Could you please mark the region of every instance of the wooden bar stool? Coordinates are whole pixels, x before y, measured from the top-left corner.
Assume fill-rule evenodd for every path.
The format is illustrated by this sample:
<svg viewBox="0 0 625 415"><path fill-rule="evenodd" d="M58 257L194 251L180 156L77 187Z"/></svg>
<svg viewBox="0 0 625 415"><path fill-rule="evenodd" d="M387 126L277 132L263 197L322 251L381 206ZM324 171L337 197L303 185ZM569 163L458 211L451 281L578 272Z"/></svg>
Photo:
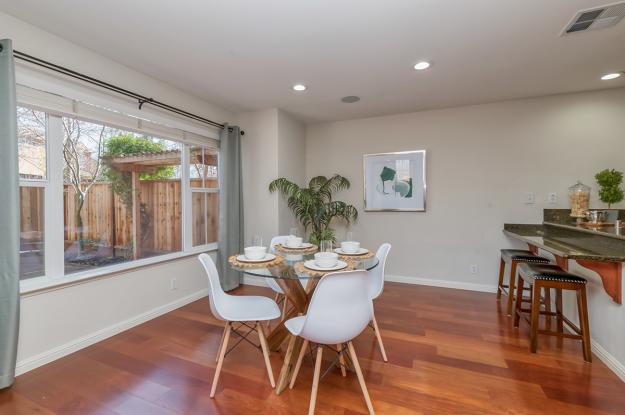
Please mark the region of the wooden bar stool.
<svg viewBox="0 0 625 415"><path fill-rule="evenodd" d="M550 259L536 255L528 250L502 249L501 252L500 267L497 294L497 301L501 298L502 293L507 296L507 314L512 316L513 303L515 288L515 280L517 265L520 263L529 263L550 264ZM510 273L508 286L504 284L504 274L506 264L510 264ZM551 301L545 301L545 303L548 307Z"/></svg>
<svg viewBox="0 0 625 415"><path fill-rule="evenodd" d="M518 292L515 303L514 327L518 327L521 316L530 324L530 351L535 354L537 350L537 339L539 334L551 335L559 337L576 339L582 341L584 360L588 362L592 360L586 291L586 285L587 281L583 278L568 272L556 265L533 264L525 263L519 265L517 282ZM562 314L562 290L572 290L576 291L580 325L579 328ZM548 291L555 288L556 296L556 312L540 311L540 296L542 288ZM553 315L557 320L557 331L539 329L539 317L542 313L550 320ZM531 296L531 309L522 309L522 288L525 284L529 284ZM575 334L564 332L564 323L571 328Z"/></svg>

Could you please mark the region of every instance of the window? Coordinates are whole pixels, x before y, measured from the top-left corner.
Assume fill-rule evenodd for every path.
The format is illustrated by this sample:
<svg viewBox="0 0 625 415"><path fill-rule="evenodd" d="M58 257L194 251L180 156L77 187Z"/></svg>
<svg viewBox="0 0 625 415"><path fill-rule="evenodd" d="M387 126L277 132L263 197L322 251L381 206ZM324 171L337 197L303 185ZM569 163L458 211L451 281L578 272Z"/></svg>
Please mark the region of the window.
<svg viewBox="0 0 625 415"><path fill-rule="evenodd" d="M64 229L65 274L77 272L123 262L180 251L182 247L181 238L181 194L180 181L181 145L172 141L144 136L90 122L63 117L64 197Z"/></svg>
<svg viewBox="0 0 625 415"><path fill-rule="evenodd" d="M58 116L58 109L50 113L20 105L18 109L18 134L20 193L20 278L24 280L36 278L56 278L69 275L91 276L106 271L107 267L132 266L133 261L143 261L165 255L215 247L218 229L218 199L217 150L178 142L150 134L169 133L167 129L158 129L151 124L152 130L141 133L136 130L113 127L111 121L100 122L84 119L80 116Z"/></svg>
<svg viewBox="0 0 625 415"><path fill-rule="evenodd" d="M218 155L217 151L202 147L193 147L190 151L190 162L189 183L191 190L192 243L193 247L217 242L218 237L219 205L218 160Z"/></svg>
<svg viewBox="0 0 625 415"><path fill-rule="evenodd" d="M46 132L47 118L44 112L38 111L23 107L18 107L17 115L18 137L18 159L20 183L19 195L20 199L20 279L26 279L44 275L44 198L45 194L47 165L46 160L47 147L46 142Z"/></svg>

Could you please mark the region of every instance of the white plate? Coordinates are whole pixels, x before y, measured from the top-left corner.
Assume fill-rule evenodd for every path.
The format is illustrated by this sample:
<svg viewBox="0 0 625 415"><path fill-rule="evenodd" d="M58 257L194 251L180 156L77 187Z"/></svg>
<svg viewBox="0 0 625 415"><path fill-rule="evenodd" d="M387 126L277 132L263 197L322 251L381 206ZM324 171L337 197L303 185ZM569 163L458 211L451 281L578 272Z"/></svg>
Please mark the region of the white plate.
<svg viewBox="0 0 625 415"><path fill-rule="evenodd" d="M267 262L272 260L276 258L277 257L273 254L266 254L264 258L255 260L252 260L245 257L245 255L239 255L235 258L239 261L242 262L256 263L257 262Z"/></svg>
<svg viewBox="0 0 625 415"><path fill-rule="evenodd" d="M337 248L333 251L336 253L340 255L361 255L365 254L369 252L369 250L364 248L359 248L359 250L353 253L349 253L345 252L340 248Z"/></svg>
<svg viewBox="0 0 625 415"><path fill-rule="evenodd" d="M303 243L299 246L293 247L295 246L289 246L286 242L283 246L286 248L291 249L307 249L313 246L313 244L309 243Z"/></svg>
<svg viewBox="0 0 625 415"><path fill-rule="evenodd" d="M331 271L340 270L347 267L347 263L339 260L335 266L330 268L320 267L316 265L314 260L309 260L304 262L304 266L312 270L321 271Z"/></svg>

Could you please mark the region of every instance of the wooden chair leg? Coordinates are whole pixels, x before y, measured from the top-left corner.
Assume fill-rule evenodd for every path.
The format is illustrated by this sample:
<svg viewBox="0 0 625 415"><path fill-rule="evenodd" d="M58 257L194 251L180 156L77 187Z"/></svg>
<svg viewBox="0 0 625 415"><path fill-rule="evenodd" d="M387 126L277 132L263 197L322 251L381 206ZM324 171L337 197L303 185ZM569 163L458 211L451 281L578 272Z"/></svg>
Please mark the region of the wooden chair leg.
<svg viewBox="0 0 625 415"><path fill-rule="evenodd" d="M375 313L372 318L374 329L377 339L377 340L384 362L388 362L387 356L385 350L382 339L378 324L375 315Z"/></svg>
<svg viewBox="0 0 625 415"><path fill-rule="evenodd" d="M513 323L514 327L519 327L519 323L521 314L521 310L522 306L524 282L519 274L517 280L518 293L516 297L515 304L515 310Z"/></svg>
<svg viewBox="0 0 625 415"><path fill-rule="evenodd" d="M530 337L530 351L535 354L537 350L538 339L538 335L540 311L540 299L541 287L539 283L535 281L532 286L531 318Z"/></svg>
<svg viewBox="0 0 625 415"><path fill-rule="evenodd" d="M293 389L295 382L297 377L304 357L307 349L308 347L309 341L305 339L301 347L297 362L296 363L294 370L292 374L289 386L290 389Z"/></svg>
<svg viewBox="0 0 625 415"><path fill-rule="evenodd" d="M505 263L502 257L500 260L500 265L498 283L497 296L497 300L500 300L504 282L505 264Z"/></svg>
<svg viewBox="0 0 625 415"><path fill-rule="evenodd" d="M223 331L222 330L222 335L220 341L219 347L216 354L215 361L217 362L219 359L220 352L222 347L226 332L228 329L228 323L226 323L226 324Z"/></svg>
<svg viewBox="0 0 625 415"><path fill-rule="evenodd" d="M227 321L226 325L224 339L220 350L216 368L210 393L210 398L214 398L219 378L224 358L227 349L230 336L231 323Z"/></svg>
<svg viewBox="0 0 625 415"><path fill-rule="evenodd" d="M552 311L551 302L552 304L551 297L551 289L547 287L543 287L544 293L544 307L546 312L550 312ZM548 315L547 315L546 316L546 327L551 330L552 316Z"/></svg>
<svg viewBox="0 0 625 415"><path fill-rule="evenodd" d="M564 333L563 314L562 291L562 289L556 289L556 301L555 299L556 305L556 313L557 325L557 329L559 333Z"/></svg>
<svg viewBox="0 0 625 415"><path fill-rule="evenodd" d="M356 372L359 383L362 390L365 401L370 415L374 415L375 413L371 401L361 369L352 342L348 342L348 347L354 368Z"/></svg>
<svg viewBox="0 0 625 415"><path fill-rule="evenodd" d="M515 278L517 266L517 261L513 260L511 262L511 269L509 281L508 295L507 310L507 315L512 315L513 301L515 293ZM522 289L521 292L522 295Z"/></svg>
<svg viewBox="0 0 625 415"><path fill-rule="evenodd" d="M312 388L309 407L309 415L314 415L317 394L319 382L321 365L322 361L322 356L323 350L322 346L318 346L317 351L314 372Z"/></svg>
<svg viewBox="0 0 625 415"><path fill-rule="evenodd" d="M580 324L580 328L582 332L582 340L584 360L587 362L592 362L592 356L590 336L588 315L588 311L586 293L586 287L577 290L577 299L579 318Z"/></svg>
<svg viewBox="0 0 625 415"><path fill-rule="evenodd" d="M346 372L344 354L343 356L342 346L341 344L337 344L336 346L337 350L339 353L339 362L342 376L345 377L346 377Z"/></svg>
<svg viewBox="0 0 625 415"><path fill-rule="evenodd" d="M269 353L267 342L264 334L263 329L261 324L257 324L257 329L262 351L270 382L273 389L276 386L271 364L270 362Z"/></svg>

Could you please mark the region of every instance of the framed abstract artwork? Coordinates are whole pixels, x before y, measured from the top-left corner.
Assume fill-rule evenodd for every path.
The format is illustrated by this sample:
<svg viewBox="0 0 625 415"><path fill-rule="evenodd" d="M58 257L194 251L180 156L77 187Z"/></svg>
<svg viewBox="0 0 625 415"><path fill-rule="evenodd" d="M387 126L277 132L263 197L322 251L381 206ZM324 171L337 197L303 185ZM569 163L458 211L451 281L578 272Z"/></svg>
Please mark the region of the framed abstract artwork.
<svg viewBox="0 0 625 415"><path fill-rule="evenodd" d="M369 154L364 155L363 165L364 169L364 199L365 211L426 211L426 150L410 151L389 153Z"/></svg>

